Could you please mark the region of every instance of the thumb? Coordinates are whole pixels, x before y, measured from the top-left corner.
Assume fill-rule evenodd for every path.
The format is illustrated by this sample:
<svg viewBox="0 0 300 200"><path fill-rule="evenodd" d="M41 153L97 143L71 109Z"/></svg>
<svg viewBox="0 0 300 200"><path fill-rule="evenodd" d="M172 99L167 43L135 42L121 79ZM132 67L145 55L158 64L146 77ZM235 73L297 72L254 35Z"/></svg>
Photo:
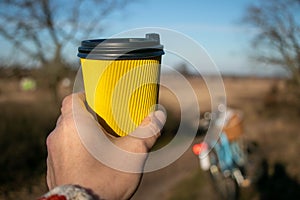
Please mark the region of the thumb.
<svg viewBox="0 0 300 200"><path fill-rule="evenodd" d="M159 137L160 136L160 132L164 125L166 120L166 116L164 112L159 110L148 115L142 122L133 132L128 135L129 137L133 137L142 141L148 151L152 148L156 141Z"/></svg>

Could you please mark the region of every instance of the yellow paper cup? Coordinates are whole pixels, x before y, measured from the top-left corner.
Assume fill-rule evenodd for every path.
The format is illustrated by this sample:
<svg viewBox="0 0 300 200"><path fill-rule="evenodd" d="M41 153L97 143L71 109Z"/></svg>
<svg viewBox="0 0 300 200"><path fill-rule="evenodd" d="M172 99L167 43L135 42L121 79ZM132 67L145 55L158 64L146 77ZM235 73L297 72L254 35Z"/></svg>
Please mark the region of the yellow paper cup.
<svg viewBox="0 0 300 200"><path fill-rule="evenodd" d="M158 98L159 83L161 56L164 54L163 47L160 43L159 34L146 34L146 38L116 38L108 39L88 40L82 41L78 56L80 57L82 69L86 99L89 106L97 115L100 123L110 134L121 136L125 136L134 130L149 113L154 111Z"/></svg>

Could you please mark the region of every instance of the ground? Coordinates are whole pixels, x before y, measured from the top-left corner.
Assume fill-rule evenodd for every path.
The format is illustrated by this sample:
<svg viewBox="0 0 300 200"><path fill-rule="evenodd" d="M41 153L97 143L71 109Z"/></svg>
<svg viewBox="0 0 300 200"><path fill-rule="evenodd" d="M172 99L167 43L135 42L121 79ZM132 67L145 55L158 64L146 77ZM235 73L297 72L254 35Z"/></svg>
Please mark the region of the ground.
<svg viewBox="0 0 300 200"><path fill-rule="evenodd" d="M269 199L273 197L277 199L285 199L289 196L284 192L289 190L291 198L299 198L300 168L300 163L297 157L299 153L300 137L298 129L298 124L300 117L296 107L288 112L288 105L281 105L272 98L270 91L274 86L284 90L284 81L279 79L256 78L223 77L227 99L227 104L232 107L239 109L244 113L244 140L250 144L255 146L255 149L249 157L250 166L249 175L255 181L250 188L243 189L240 195L240 199ZM185 152L181 158L169 166L158 171L145 174L140 188L133 199L206 199L220 199L211 183L207 174L200 172L198 158L192 152L191 148ZM194 88L199 99L199 104L203 112L210 110L210 96L206 86L202 80L197 77L190 77L189 80ZM167 106L174 105L167 109L176 110L176 98L169 91L161 90L161 102ZM203 140L203 136L199 136L195 140L193 144ZM196 176L203 182L197 183L192 180ZM179 190L184 187L189 188L184 191ZM184 92L183 88L175 91ZM196 194L189 195L184 193L195 193L196 189ZM176 81L169 78L169 82ZM198 186L200 188L191 189Z"/></svg>
<svg viewBox="0 0 300 200"><path fill-rule="evenodd" d="M275 199L286 199L283 197L299 198L300 182L300 162L298 158L300 141L300 135L298 129L300 116L299 109L293 107L286 104L281 105L276 96L271 92L274 85L281 90L285 89L284 81L279 79L247 77L223 77L227 100L227 104L235 108L242 110L244 114L244 139L250 142L256 146L258 150L253 153L254 161L259 160L261 165L257 165L253 168L252 175L258 174L262 175L251 187L243 190L241 194L241 199ZM192 194L193 199L219 199L217 194L209 179L208 175L200 170L197 158L192 152L191 148L188 148L186 152L175 162L164 168L153 172L145 173L139 188L133 199L190 199ZM27 105L36 104L41 101L46 102L51 96L45 89L41 90L27 92L21 91L16 81L12 79L2 79L0 82L0 101L2 108L9 111L6 105L20 105ZM0 199L14 199L22 195L25 199L31 199L41 194L46 191L44 173L42 171L29 183L24 180L11 179L19 181L18 187L10 191L3 184L10 184L7 179L0 180L1 185L0 190ZM205 82L200 77L188 77L189 82L195 90L197 96L201 114L211 111L210 96ZM178 116L182 111L179 110L178 101L173 93L165 87L160 89L160 102L168 111L168 118L175 121L178 120ZM178 82L174 77L167 75L164 80L175 87L179 93L184 93L185 89ZM55 118L58 114L53 112L51 119L51 123L44 133L42 138L44 139L55 123ZM203 140L204 135L200 134L194 139L193 143ZM1 131L11 131L5 129L5 125L1 124ZM198 119L191 119L191 124L195 124ZM188 104L189 99L184 99L184 104ZM71 90L67 90L63 95L67 94ZM45 148L43 143L39 148ZM8 115L1 118L7 119ZM0 132L1 136L6 133ZM45 166L41 164L43 170ZM0 166L6 170L10 171L2 166ZM53 104L49 103L50 108ZM18 156L16 153L12 156ZM11 118L15 118L12 114Z"/></svg>

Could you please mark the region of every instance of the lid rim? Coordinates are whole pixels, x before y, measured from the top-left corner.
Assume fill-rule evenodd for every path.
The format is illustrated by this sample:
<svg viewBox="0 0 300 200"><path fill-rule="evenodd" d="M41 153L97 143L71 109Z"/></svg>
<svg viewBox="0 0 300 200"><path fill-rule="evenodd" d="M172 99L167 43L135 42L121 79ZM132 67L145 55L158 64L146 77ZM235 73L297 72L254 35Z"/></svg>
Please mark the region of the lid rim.
<svg viewBox="0 0 300 200"><path fill-rule="evenodd" d="M77 56L81 58L95 58L99 57L99 59L119 59L128 58L130 59L160 56L164 54L163 45L160 44L159 35L154 33L155 34L146 34L146 38L119 38L99 39L95 39L83 40L80 47L78 48L78 52Z"/></svg>
<svg viewBox="0 0 300 200"><path fill-rule="evenodd" d="M142 59L160 57L158 56L164 55L164 51L155 51L157 52L143 53L125 54L112 54L114 53L108 54L99 54L87 53L83 53L79 52L77 55L78 57L86 59L103 60L118 60L127 59L131 60L136 59Z"/></svg>

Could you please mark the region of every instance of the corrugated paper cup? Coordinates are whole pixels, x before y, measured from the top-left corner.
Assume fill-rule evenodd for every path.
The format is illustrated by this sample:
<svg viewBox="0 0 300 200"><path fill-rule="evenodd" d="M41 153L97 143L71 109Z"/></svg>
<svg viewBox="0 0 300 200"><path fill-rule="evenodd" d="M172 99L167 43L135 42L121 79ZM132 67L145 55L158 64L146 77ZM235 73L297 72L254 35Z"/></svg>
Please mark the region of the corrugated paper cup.
<svg viewBox="0 0 300 200"><path fill-rule="evenodd" d="M100 124L111 134L121 136L125 136L134 130L149 113L154 111L158 98L159 83L161 56L164 54L163 47L160 43L159 34L146 34L146 38L120 38L104 39L88 40L82 41L81 45L78 50L81 62L85 92L88 106L97 114Z"/></svg>

